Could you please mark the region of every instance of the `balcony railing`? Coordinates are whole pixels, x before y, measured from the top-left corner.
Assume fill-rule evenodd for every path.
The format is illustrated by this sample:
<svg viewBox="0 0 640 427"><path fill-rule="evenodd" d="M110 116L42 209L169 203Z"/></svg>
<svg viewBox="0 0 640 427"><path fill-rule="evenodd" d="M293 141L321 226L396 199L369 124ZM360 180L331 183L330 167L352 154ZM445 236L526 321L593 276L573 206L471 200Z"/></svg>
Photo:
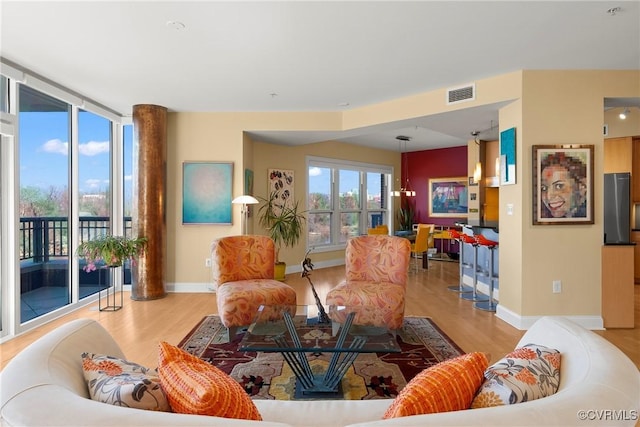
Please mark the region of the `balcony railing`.
<svg viewBox="0 0 640 427"><path fill-rule="evenodd" d="M69 253L69 221L67 217L20 217L19 244L20 260L30 260L37 263L42 262L47 262L53 257L67 257ZM79 234L80 242L90 240L102 235L108 234L110 229L110 217L82 216L79 220ZM132 230L131 217L124 217L124 233L125 237L131 236Z"/></svg>

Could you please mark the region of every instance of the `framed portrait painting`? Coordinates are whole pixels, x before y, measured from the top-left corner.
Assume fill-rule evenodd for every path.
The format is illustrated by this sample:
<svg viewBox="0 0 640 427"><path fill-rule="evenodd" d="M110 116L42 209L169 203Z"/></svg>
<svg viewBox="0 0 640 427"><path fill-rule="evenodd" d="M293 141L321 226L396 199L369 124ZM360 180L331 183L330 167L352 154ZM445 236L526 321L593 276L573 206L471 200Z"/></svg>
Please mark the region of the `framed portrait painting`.
<svg viewBox="0 0 640 427"><path fill-rule="evenodd" d="M232 193L233 163L227 162L183 162L183 224L232 224Z"/></svg>
<svg viewBox="0 0 640 427"><path fill-rule="evenodd" d="M594 224L593 172L594 145L537 145L532 147L533 151L533 225Z"/></svg>
<svg viewBox="0 0 640 427"><path fill-rule="evenodd" d="M467 177L456 177L452 178L443 178L429 179L429 217L450 217L455 218L468 216L467 189L468 181Z"/></svg>

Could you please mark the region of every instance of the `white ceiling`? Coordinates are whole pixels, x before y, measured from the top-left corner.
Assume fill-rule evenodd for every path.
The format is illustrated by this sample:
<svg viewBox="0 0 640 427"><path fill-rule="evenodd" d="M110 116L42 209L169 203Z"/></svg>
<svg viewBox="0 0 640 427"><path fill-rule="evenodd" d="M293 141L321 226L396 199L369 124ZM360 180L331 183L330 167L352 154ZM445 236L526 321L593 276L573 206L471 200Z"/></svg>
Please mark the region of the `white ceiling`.
<svg viewBox="0 0 640 427"><path fill-rule="evenodd" d="M124 115L129 115L133 104L159 104L173 111L342 111L436 89L460 86L480 79L522 69L640 69L640 1L323 1L256 2L238 1L0 1L0 54L3 58L73 90ZM407 144L407 151L464 145L474 130L481 131L482 140L497 137L498 104L341 133L313 132L254 132L258 139L287 144L300 144L333 139L376 147L398 149L396 135L409 135L414 139ZM184 23L184 29L176 30L168 21ZM621 8L614 14L606 12L615 6Z"/></svg>

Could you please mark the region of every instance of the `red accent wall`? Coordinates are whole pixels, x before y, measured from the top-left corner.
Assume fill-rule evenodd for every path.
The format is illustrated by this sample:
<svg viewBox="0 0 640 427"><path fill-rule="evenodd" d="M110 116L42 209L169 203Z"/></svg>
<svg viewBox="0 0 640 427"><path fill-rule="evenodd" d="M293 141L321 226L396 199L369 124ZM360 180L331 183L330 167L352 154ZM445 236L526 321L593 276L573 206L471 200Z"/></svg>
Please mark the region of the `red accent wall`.
<svg viewBox="0 0 640 427"><path fill-rule="evenodd" d="M463 220L465 223L464 218L430 218L428 214L429 180L433 178L467 177L467 146L449 148L420 151L406 153L403 157L403 161L408 161L409 180L411 186L416 192L415 202L416 216L416 221L420 223L432 223L444 225L452 225ZM406 168L403 163L402 168L403 174ZM405 178L402 174L402 182L405 183Z"/></svg>

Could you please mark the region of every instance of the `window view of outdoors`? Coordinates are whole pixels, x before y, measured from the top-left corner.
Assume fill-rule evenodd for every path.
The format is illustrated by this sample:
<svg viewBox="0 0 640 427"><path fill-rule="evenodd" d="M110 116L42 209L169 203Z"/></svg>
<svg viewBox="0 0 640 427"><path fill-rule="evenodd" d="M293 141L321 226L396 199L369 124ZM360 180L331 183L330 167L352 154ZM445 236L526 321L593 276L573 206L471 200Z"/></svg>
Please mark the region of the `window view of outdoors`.
<svg viewBox="0 0 640 427"><path fill-rule="evenodd" d="M69 270L71 260L70 241L76 237L74 231L69 229L71 205L80 215L80 238L88 237L109 229L110 217L110 165L111 125L110 121L87 111L80 111L78 118L78 159L71 159L71 105L23 85L19 85L18 123L19 179L20 191L19 210L20 222L18 232L21 271L20 280L21 323L53 311L72 302L71 281ZM95 277L80 276L80 298L93 294L108 283L108 276L94 273ZM77 161L79 174L79 201L70 200L71 160Z"/></svg>
<svg viewBox="0 0 640 427"><path fill-rule="evenodd" d="M387 199L384 194L388 177L385 173L356 170L338 167L310 166L308 172L308 238L308 247L342 244L350 237L365 233L366 228L387 223ZM361 194L361 188L366 188L365 194ZM334 186L332 177L336 177ZM367 224L362 223L365 219Z"/></svg>
<svg viewBox="0 0 640 427"><path fill-rule="evenodd" d="M340 243L346 243L347 239L360 234L360 229L359 222L361 205L360 202L360 172L351 170L340 170L338 175L339 177L339 195L340 217Z"/></svg>
<svg viewBox="0 0 640 427"><path fill-rule="evenodd" d="M308 173L308 187L309 185L307 224L308 228L308 246L327 245L331 243L332 194L331 181L331 168L310 167Z"/></svg>
<svg viewBox="0 0 640 427"><path fill-rule="evenodd" d="M21 85L18 121L19 125L20 192L19 211L20 221L18 234L21 269L20 279L21 309L21 323L66 305L71 301L69 274L68 228L69 212L69 142L70 105Z"/></svg>

